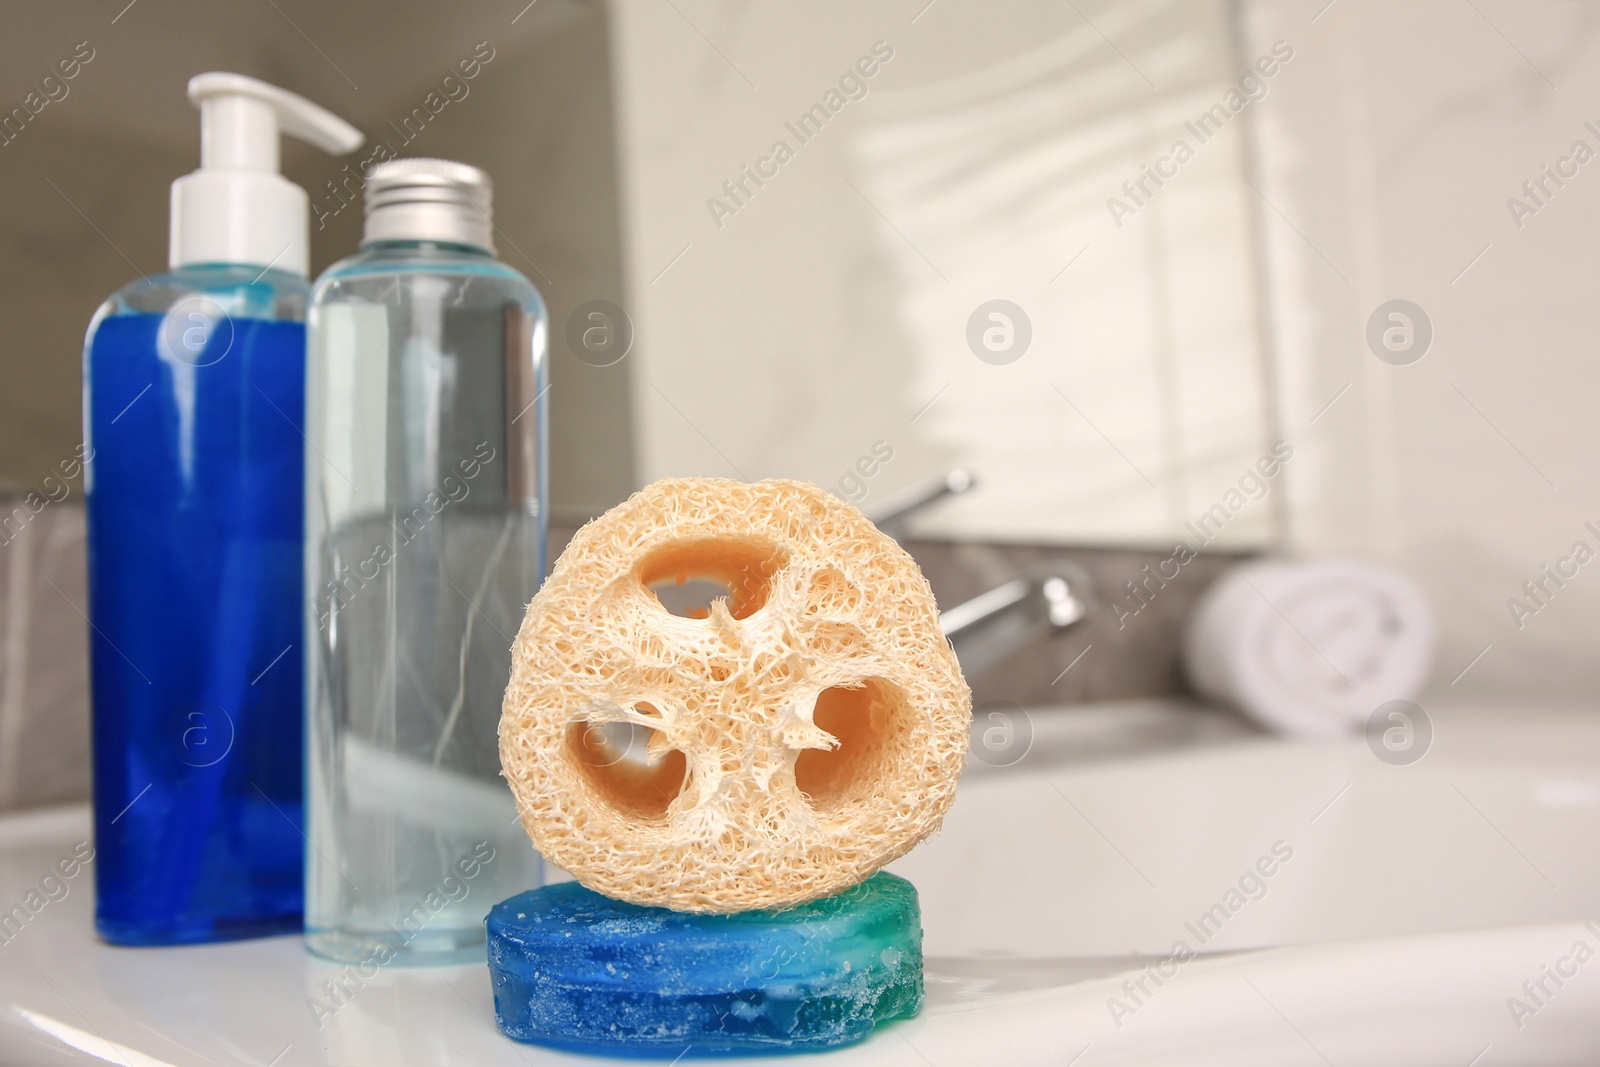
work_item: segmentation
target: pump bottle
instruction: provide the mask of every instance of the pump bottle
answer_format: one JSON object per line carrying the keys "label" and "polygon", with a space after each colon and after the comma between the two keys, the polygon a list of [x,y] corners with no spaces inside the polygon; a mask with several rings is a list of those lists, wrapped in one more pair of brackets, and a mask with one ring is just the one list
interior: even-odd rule
{"label": "pump bottle", "polygon": [[170,272],[133,281],[101,305],[88,328],[84,356],[84,414],[98,931],[113,944],[154,945],[213,941],[299,930],[302,919],[302,511],[304,378],[309,228],[307,194],[278,174],[279,133],[294,135],[332,154],[351,152],[362,143],[360,131],[299,96],[240,75],[207,72],[189,81],[188,96],[201,112],[201,167],[171,186]]}

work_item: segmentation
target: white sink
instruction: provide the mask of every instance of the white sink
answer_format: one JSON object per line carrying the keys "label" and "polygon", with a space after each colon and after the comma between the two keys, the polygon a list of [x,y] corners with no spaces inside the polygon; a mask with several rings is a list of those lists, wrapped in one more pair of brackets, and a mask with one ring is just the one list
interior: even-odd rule
{"label": "white sink", "polygon": [[[1275,1064],[1402,1065],[1591,1064],[1600,1048],[1600,957],[1576,965],[1574,943],[1600,949],[1600,880],[1600,718],[1587,711],[1434,710],[1434,749],[1410,767],[1381,763],[1361,741],[1307,746],[1264,738],[1227,719],[1172,704],[1034,712],[1034,748],[1013,767],[970,771],[941,835],[892,868],[916,881],[923,896],[930,1002],[921,1016],[817,1062],[929,1065]],[[486,967],[384,971],[355,983],[319,1029],[309,1004],[342,969],[310,958],[294,937],[169,950],[108,948],[92,935],[90,872],[84,871],[0,948],[0,1064],[301,1064],[392,1065],[597,1063],[505,1041],[494,1028]],[[11,908],[89,831],[86,810],[70,809],[0,820],[0,907]],[[1522,985],[1543,980],[1548,994],[1532,1000]],[[1544,966],[1577,972],[1557,986]],[[1508,997],[1531,1009],[1513,1018]]]}
{"label": "white sink", "polygon": [[1031,753],[1004,771],[977,766],[965,776],[940,837],[892,867],[921,890],[929,955],[962,958],[1016,955],[1068,958],[1168,953],[1176,939],[1197,940],[1187,928],[1274,847],[1293,856],[1252,890],[1259,896],[1220,921],[1205,948],[1221,951],[1600,918],[1600,715],[1498,717],[1463,710],[1433,714],[1437,736],[1431,751],[1409,767],[1384,763],[1361,741],[1297,744],[1245,733],[1182,751],[1070,765],[1061,738],[1141,730],[1148,745],[1157,736],[1151,728],[1185,715],[1168,704],[1032,714],[1037,736]]}

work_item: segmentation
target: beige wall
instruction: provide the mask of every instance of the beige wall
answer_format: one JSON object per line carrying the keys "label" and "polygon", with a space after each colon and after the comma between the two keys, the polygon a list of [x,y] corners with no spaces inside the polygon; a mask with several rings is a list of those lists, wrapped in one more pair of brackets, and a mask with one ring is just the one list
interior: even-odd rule
{"label": "beige wall", "polygon": [[[136,4],[113,23],[117,9],[0,4],[7,58],[0,68],[0,111],[15,105],[82,40],[95,51],[62,100],[47,105],[16,140],[0,148],[0,381],[0,488],[33,489],[79,444],[80,351],[87,320],[104,297],[140,274],[165,270],[168,184],[198,164],[198,116],[183,97],[191,74],[219,68],[257,76],[307,95],[408,154],[452,156],[487,168],[495,180],[501,256],[540,286],[552,310],[552,507],[559,516],[588,515],[609,506],[633,487],[630,404],[626,365],[604,374],[576,360],[565,346],[564,320],[573,307],[595,297],[622,300],[605,12],[601,6],[545,0],[512,23],[518,12],[481,5],[361,2],[329,4],[285,0],[275,5]],[[463,99],[447,105],[409,145],[389,127],[422,101],[450,67],[485,40],[496,52]],[[353,250],[360,236],[360,208],[355,205],[331,217],[325,230],[313,229],[313,273]],[[323,184],[346,164],[286,140],[284,170],[319,202],[329,202]]]}
{"label": "beige wall", "polygon": [[[1360,555],[1396,565],[1423,580],[1439,614],[1443,639],[1434,683],[1439,690],[1592,696],[1600,684],[1600,562],[1584,567],[1518,630],[1506,602],[1580,540],[1600,551],[1600,538],[1583,524],[1600,520],[1599,362],[1593,341],[1600,312],[1600,161],[1589,163],[1519,229],[1506,202],[1581,139],[1600,153],[1600,138],[1583,123],[1600,119],[1600,8],[1587,4],[1338,2],[1312,23],[1324,0],[1290,5],[1251,3],[1250,36],[1257,42],[1285,36],[1297,50],[1295,66],[1262,109],[1264,223],[1273,296],[1284,430],[1299,450],[1291,475],[1293,544],[1304,552]],[[1436,331],[1430,351],[1412,366],[1391,366],[1376,359],[1363,338],[1366,321],[1377,305],[1398,297],[1422,306]],[[1487,645],[1489,651],[1452,687],[1451,683]]]}
{"label": "beige wall", "polygon": [[[612,10],[629,278],[639,336],[635,388],[642,476],[796,477],[816,482],[869,507],[893,491],[961,464],[978,472],[980,489],[925,516],[922,533],[993,540],[1170,545],[1185,521],[1218,501],[1266,448],[1269,435],[1248,191],[1242,182],[1243,122],[1235,122],[1199,151],[1155,200],[1116,226],[1106,202],[1185,134],[1184,121],[1220,101],[1239,68],[1223,0],[1105,0],[1073,6],[1034,0],[1000,5],[825,2],[792,7],[739,0],[617,0]],[[991,366],[970,351],[965,329],[975,309],[994,298],[1017,304],[1032,322],[1032,345],[1013,363]],[[1260,545],[1276,535],[1271,503],[1242,510],[1221,542]],[[795,124],[833,91],[827,124],[803,139]],[[861,462],[872,472],[862,493],[843,482]],[[744,167],[765,167],[765,185],[743,179]],[[839,91],[861,62],[873,74]],[[774,143],[793,153],[774,170]]]}

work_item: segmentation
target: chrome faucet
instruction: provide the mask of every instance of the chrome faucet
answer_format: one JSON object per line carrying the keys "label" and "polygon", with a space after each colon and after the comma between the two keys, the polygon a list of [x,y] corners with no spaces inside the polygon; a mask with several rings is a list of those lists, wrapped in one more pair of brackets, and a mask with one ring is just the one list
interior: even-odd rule
{"label": "chrome faucet", "polygon": [[947,496],[963,494],[976,486],[977,480],[968,470],[957,468],[944,475],[916,485],[893,495],[870,513],[869,517],[881,531],[898,540],[904,535],[906,520]]}
{"label": "chrome faucet", "polygon": [[[1083,570],[1068,564],[1055,564],[1033,569],[963,603],[941,612],[939,625],[955,649],[964,672],[976,676],[1005,659],[1041,633],[1062,634],[1086,618],[1092,604],[1090,579]],[[909,518],[946,497],[967,492],[978,483],[970,472],[958,468],[939,478],[907,490],[885,502],[872,516],[879,528],[898,538]]]}
{"label": "chrome faucet", "polygon": [[940,613],[940,628],[953,644],[964,673],[978,675],[1010,656],[1041,633],[1062,634],[1086,618],[1090,610],[1090,583],[1086,573],[1070,564],[1054,564],[1031,571]]}

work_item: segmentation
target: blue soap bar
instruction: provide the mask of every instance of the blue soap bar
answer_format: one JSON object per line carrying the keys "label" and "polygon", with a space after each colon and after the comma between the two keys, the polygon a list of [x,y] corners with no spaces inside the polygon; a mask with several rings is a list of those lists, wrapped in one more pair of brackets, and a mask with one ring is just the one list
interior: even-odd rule
{"label": "blue soap bar", "polygon": [[495,906],[487,916],[488,950],[498,1026],[510,1038],[576,1051],[614,1055],[674,1057],[821,1050],[860,1041],[881,1021],[913,1016],[924,1001],[920,914],[915,888],[905,880],[881,871],[849,891],[783,911],[751,911],[727,915],[691,914],[618,902],[571,882],[522,893]]}

